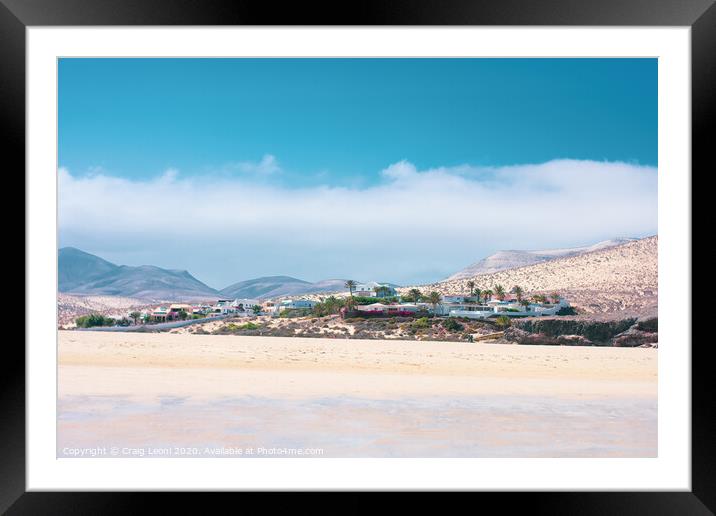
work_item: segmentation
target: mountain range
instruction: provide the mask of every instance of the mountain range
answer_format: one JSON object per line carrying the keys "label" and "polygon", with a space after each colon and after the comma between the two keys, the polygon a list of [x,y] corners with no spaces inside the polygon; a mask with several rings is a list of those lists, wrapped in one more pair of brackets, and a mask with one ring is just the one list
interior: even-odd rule
{"label": "mountain range", "polygon": [[101,258],[72,247],[60,248],[58,255],[58,291],[65,293],[91,295],[105,295],[167,300],[172,299],[209,299],[218,297],[217,291],[198,280],[185,270],[171,270],[149,265],[135,266],[116,265]]}
{"label": "mountain range", "polygon": [[58,251],[58,290],[66,294],[121,296],[157,300],[215,300],[219,298],[265,298],[344,290],[345,279],[330,279],[313,283],[287,276],[264,277],[238,282],[220,290],[210,287],[191,275],[188,271],[167,269],[149,265],[135,266],[117,265],[94,255],[72,247],[64,247]]}
{"label": "mountain range", "polygon": [[[289,296],[344,291],[345,279],[329,279],[316,282],[310,282],[288,276],[275,276],[256,278],[238,282],[221,289],[215,289],[203,283],[185,270],[166,269],[150,265],[135,266],[117,265],[94,255],[72,247],[63,247],[58,251],[58,290],[65,294],[117,296],[166,301],[186,301],[215,300],[219,298],[257,298],[262,299]],[[578,256],[624,245],[636,239],[619,238],[600,242],[590,246],[530,251],[511,250],[498,252],[479,261],[449,277],[447,282],[524,267],[568,257]]]}
{"label": "mountain range", "polygon": [[229,286],[219,291],[220,294],[228,298],[268,298],[292,295],[298,295],[312,293],[336,291],[345,289],[344,285],[346,280],[340,279],[335,279],[325,280],[313,283],[287,276],[272,276],[258,278],[239,282]]}
{"label": "mountain range", "polygon": [[636,240],[632,238],[618,238],[602,241],[589,246],[536,250],[507,250],[499,251],[485,258],[480,260],[452,275],[445,281],[467,278],[490,273],[527,266],[559,258],[578,255],[614,247]]}

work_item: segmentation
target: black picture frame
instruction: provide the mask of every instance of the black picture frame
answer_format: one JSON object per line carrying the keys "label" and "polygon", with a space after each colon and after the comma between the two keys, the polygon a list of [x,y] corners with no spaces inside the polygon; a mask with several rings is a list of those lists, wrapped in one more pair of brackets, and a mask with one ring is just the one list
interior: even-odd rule
{"label": "black picture frame", "polygon": [[[692,43],[692,170],[702,170],[703,174],[714,170],[708,128],[716,118],[716,7],[713,0],[571,0],[494,0],[488,1],[448,0],[439,2],[431,0],[367,1],[351,4],[332,3],[327,5],[283,2],[280,6],[271,2],[217,0],[210,2],[185,0],[0,0],[0,109],[6,152],[18,168],[25,168],[25,30],[28,26],[139,25],[464,25],[691,26]],[[492,493],[480,494],[499,502],[501,512],[527,506],[531,512],[550,514],[712,514],[716,507],[716,459],[713,442],[716,431],[716,405],[710,396],[715,386],[705,348],[694,345],[692,354],[692,491],[686,492]],[[2,368],[0,402],[2,418],[0,446],[0,510],[9,514],[126,514],[145,507],[145,497],[162,498],[163,505],[169,501],[165,495],[155,494],[139,496],[126,493],[25,493],[25,353],[15,342],[6,342],[5,351],[9,355]],[[199,508],[206,511],[206,504],[181,495],[171,497],[186,513],[195,502]],[[362,507],[358,501],[353,509]]]}

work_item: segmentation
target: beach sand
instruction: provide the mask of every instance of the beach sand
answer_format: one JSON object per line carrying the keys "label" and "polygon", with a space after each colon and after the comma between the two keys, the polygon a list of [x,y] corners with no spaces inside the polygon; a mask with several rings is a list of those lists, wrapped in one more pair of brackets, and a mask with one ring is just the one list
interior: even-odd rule
{"label": "beach sand", "polygon": [[523,346],[479,343],[393,341],[60,331],[59,342],[58,456],[72,456],[85,447],[119,447],[121,456],[133,456],[151,449],[169,450],[171,457],[188,449],[202,457],[219,447],[221,456],[233,456],[240,450],[263,448],[270,450],[321,449],[320,456],[373,457],[656,456],[657,349],[624,348]]}

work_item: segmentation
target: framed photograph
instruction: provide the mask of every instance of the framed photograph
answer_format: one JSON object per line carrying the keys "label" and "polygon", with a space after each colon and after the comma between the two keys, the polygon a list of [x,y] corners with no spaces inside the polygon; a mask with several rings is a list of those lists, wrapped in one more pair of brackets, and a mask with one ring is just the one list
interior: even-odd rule
{"label": "framed photograph", "polygon": [[716,8],[708,1],[593,4],[570,2],[421,5],[417,3],[365,4],[350,20],[328,11],[260,12],[251,3],[199,6],[190,2],[1,2],[2,117],[26,180],[26,348],[15,350],[4,386],[3,490],[0,508],[15,514],[60,513],[80,506],[87,513],[126,512],[142,503],[124,491],[531,491],[507,504],[527,502],[536,512],[602,514],[631,508],[630,512],[708,514],[714,509],[711,380],[691,334],[691,169],[707,166],[707,124],[714,114]]}

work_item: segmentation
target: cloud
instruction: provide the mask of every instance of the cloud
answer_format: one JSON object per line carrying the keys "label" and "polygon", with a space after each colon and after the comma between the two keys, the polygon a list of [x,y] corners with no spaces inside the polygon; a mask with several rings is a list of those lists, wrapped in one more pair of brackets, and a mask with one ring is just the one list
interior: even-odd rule
{"label": "cloud", "polygon": [[228,169],[232,169],[246,174],[265,175],[272,175],[281,172],[281,168],[275,156],[266,153],[259,162],[244,161],[229,165]]}
{"label": "cloud", "polygon": [[[382,171],[380,184],[362,188],[325,186],[293,188],[253,182],[240,176],[183,177],[173,168],[154,179],[139,181],[99,174],[77,178],[64,168],[59,170],[59,226],[67,245],[113,241],[116,249],[123,243],[167,249],[181,241],[184,249],[191,249],[192,242],[212,242],[218,258],[241,264],[243,279],[268,272],[270,267],[274,274],[305,274],[311,279],[351,275],[351,271],[361,271],[361,279],[381,279],[399,282],[417,281],[420,275],[450,273],[500,248],[533,248],[583,244],[618,236],[643,236],[657,233],[657,169],[619,162],[556,160],[540,164],[484,168],[467,165],[420,170],[407,160],[392,164]],[[279,169],[275,157],[269,155],[245,170],[268,175]]]}

